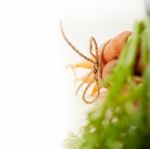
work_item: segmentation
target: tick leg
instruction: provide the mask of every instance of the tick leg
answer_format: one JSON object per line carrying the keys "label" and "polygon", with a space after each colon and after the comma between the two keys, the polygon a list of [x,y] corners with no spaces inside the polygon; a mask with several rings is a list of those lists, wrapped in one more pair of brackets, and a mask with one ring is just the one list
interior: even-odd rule
{"label": "tick leg", "polygon": [[87,79],[87,75],[83,77],[78,79],[77,76],[75,69],[77,68],[92,69],[92,64],[89,62],[85,60],[81,62],[76,64],[71,65],[67,65],[67,67],[70,67],[73,71],[75,78],[74,83],[75,85],[77,81],[84,81],[82,82],[87,83],[91,82],[92,79],[93,81],[93,77],[90,75]]}
{"label": "tick leg", "polygon": [[88,84],[92,81],[94,81],[93,76],[91,74],[86,80],[84,79],[88,76],[87,75],[81,78],[76,79],[75,82],[80,81],[85,81],[83,82]]}
{"label": "tick leg", "polygon": [[85,55],[81,53],[79,49],[78,49],[70,42],[65,33],[63,29],[62,23],[60,21],[60,27],[62,35],[64,39],[71,48],[79,55],[88,61],[94,64],[95,64],[95,60],[94,62],[91,58],[86,57]]}
{"label": "tick leg", "polygon": [[86,99],[86,94],[90,86],[92,85],[93,81],[90,82],[85,89],[82,96],[84,102],[88,104],[91,104],[97,100],[99,96],[99,84],[97,79],[96,81],[97,89],[97,93],[96,97],[93,98],[93,100],[89,101]]}
{"label": "tick leg", "polygon": [[87,79],[91,76],[92,72],[90,72],[84,79],[77,89],[76,92],[77,95],[79,91],[82,86],[83,86]]}
{"label": "tick leg", "polygon": [[81,62],[76,64],[70,65],[74,68],[79,68],[92,69],[92,65],[94,65],[92,63],[87,61],[88,60],[85,60]]}
{"label": "tick leg", "polygon": [[95,100],[97,100],[99,96],[100,92],[100,89],[99,80],[96,79],[97,89],[97,94]]}
{"label": "tick leg", "polygon": [[[98,46],[95,38],[93,37],[91,37],[90,40],[90,53],[94,58],[97,63],[98,57]],[[96,51],[95,50],[95,55],[92,50],[93,50],[93,47]]]}
{"label": "tick leg", "polygon": [[91,37],[90,40],[90,50],[89,48],[90,53],[95,59],[96,61],[96,56],[93,52],[92,49],[93,51],[93,46],[94,42],[93,41],[93,37]]}
{"label": "tick leg", "polygon": [[90,96],[94,96],[98,89],[97,87],[97,83],[96,83],[93,88],[91,93]]}

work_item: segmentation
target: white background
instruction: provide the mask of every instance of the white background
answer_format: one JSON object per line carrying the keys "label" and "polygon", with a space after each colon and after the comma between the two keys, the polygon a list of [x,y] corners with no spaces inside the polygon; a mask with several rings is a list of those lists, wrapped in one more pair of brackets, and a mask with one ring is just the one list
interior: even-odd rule
{"label": "white background", "polygon": [[74,77],[71,71],[65,68],[67,64],[76,62],[82,59],[72,51],[64,41],[61,35],[59,25],[59,20],[61,19],[63,23],[65,31],[71,41],[85,53],[87,54],[88,44],[89,38],[91,35],[96,37],[98,43],[100,44],[122,31],[127,30],[131,30],[134,21],[143,17],[144,15],[144,9],[143,0],[59,0],[27,0],[23,1],[17,0],[1,0],[0,3],[0,149],[62,149],[61,144],[69,131],[77,128],[80,124],[88,107],[82,103],[81,99],[74,96],[73,78]]}

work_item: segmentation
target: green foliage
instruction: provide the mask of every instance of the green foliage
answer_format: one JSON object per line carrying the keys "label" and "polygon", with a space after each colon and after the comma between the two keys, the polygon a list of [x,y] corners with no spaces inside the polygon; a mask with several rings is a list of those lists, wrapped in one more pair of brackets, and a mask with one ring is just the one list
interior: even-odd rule
{"label": "green foliage", "polygon": [[[108,80],[110,85],[108,95],[106,99],[102,105],[97,103],[92,111],[88,113],[87,117],[87,121],[86,125],[81,128],[80,134],[76,135],[71,135],[67,140],[66,145],[68,149],[150,149],[150,19],[147,18],[142,21],[135,23],[133,33],[127,42],[122,51],[119,61],[118,65]],[[142,49],[141,57],[145,67],[143,72],[142,77],[143,82],[137,85],[133,79],[134,73],[133,72],[136,60],[136,56],[140,46]],[[125,93],[122,92],[126,86],[127,89]]]}

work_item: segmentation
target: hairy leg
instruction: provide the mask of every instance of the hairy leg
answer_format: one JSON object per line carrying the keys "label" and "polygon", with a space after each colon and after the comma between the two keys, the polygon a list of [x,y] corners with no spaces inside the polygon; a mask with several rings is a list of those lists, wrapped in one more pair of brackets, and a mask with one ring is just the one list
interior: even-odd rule
{"label": "hairy leg", "polygon": [[87,61],[88,60],[85,60],[81,62],[76,64],[70,65],[74,68],[79,68],[92,69],[92,63]]}
{"label": "hairy leg", "polygon": [[97,89],[97,94],[94,98],[93,96],[93,100],[89,101],[88,99],[87,101],[86,94],[90,86],[92,85],[93,81],[91,81],[87,86],[84,91],[82,96],[83,100],[85,103],[90,104],[94,102],[98,99],[99,95],[99,85],[97,81],[96,82],[98,90]]}
{"label": "hairy leg", "polygon": [[60,21],[60,27],[62,35],[63,36],[65,40],[72,49],[79,55],[88,61],[94,64],[95,64],[95,60],[94,62],[91,58],[86,57],[85,55],[80,52],[81,51],[77,49],[69,40],[65,34],[62,26],[62,24]]}
{"label": "hairy leg", "polygon": [[[97,57],[96,56],[93,52],[92,49],[93,51],[93,47],[94,49],[97,45],[96,43],[95,45],[96,42],[93,36],[92,38],[91,36],[90,41],[90,50],[89,50],[91,55],[94,57],[95,61],[97,61]],[[93,46],[94,44],[94,47]]]}
{"label": "hairy leg", "polygon": [[76,92],[77,95],[80,89],[84,84],[89,77],[91,76],[92,72],[88,73],[88,74],[84,79],[77,89]]}
{"label": "hairy leg", "polygon": [[81,78],[77,78],[75,81],[75,82],[80,81],[84,82],[83,81],[85,82],[83,83],[89,84],[92,80],[94,82],[96,80],[94,80],[92,75],[90,75],[86,80],[84,79],[88,76],[86,75]]}

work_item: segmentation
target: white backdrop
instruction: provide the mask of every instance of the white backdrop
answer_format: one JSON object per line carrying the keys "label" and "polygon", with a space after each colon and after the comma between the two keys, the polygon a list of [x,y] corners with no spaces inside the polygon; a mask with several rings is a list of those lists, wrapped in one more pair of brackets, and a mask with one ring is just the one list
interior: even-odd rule
{"label": "white backdrop", "polygon": [[124,30],[132,29],[133,22],[137,19],[144,17],[144,9],[143,0],[79,0],[54,0],[28,0],[24,1],[14,0],[15,1],[6,0],[4,1],[0,1],[0,149],[62,149],[61,144],[69,131],[75,129],[83,122],[84,114],[88,107],[82,103],[81,99],[74,96],[74,92],[73,81],[74,77],[71,71],[65,68],[67,64],[76,62],[81,59],[73,52],[64,41],[61,35],[59,25],[59,20],[61,19],[63,23],[65,31],[72,42],[80,48],[84,53],[88,53],[88,42],[91,35],[96,37],[98,43],[102,43],[106,40],[118,33]]}

